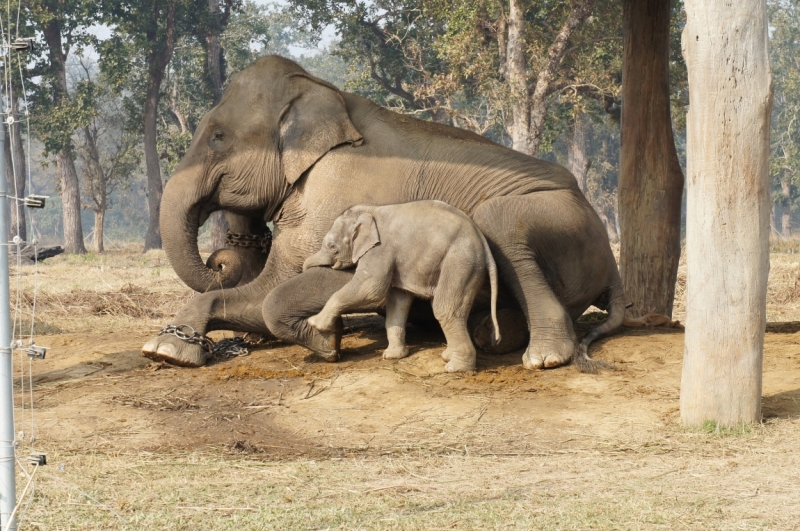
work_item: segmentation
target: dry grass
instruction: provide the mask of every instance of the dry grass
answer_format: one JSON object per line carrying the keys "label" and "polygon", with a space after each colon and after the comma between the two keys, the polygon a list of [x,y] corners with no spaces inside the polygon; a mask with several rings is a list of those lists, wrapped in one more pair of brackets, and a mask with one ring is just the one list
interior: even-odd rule
{"label": "dry grass", "polygon": [[[353,402],[340,407],[377,415],[366,407],[395,408],[391,439],[372,441],[370,432],[343,422],[343,412],[329,408],[322,421],[327,445],[317,459],[264,452],[242,432],[234,432],[232,417],[269,413],[270,417],[247,417],[265,429],[278,431],[273,422],[279,413],[291,418],[293,435],[306,423],[316,427],[309,412],[319,407],[302,387],[296,396],[283,393],[283,382],[305,374],[287,360],[280,370],[251,368],[233,363],[204,371],[173,369],[144,374],[122,369],[120,352],[142,344],[107,347],[92,364],[64,361],[63,377],[55,369],[37,390],[40,423],[66,402],[69,391],[81,415],[55,418],[51,430],[76,434],[54,443],[44,432],[36,449],[48,452],[49,465],[39,471],[34,497],[24,514],[21,529],[219,530],[306,529],[379,530],[502,529],[795,529],[800,518],[797,445],[800,417],[787,414],[750,429],[720,434],[715,429],[687,430],[678,426],[674,409],[659,422],[637,423],[623,418],[641,397],[677,408],[676,388],[662,382],[644,387],[639,370],[679,366],[680,351],[672,359],[642,331],[641,350],[654,359],[651,367],[629,367],[617,374],[591,378],[564,372],[564,386],[547,390],[556,371],[533,376],[515,395],[490,398],[474,381],[507,376],[518,369],[488,370],[465,378],[461,395],[471,408],[440,409],[462,380],[446,377],[413,378],[410,365],[391,365],[403,379],[395,394],[353,394]],[[125,332],[161,327],[192,295],[169,267],[163,253],[128,252],[54,258],[41,265],[37,316],[48,326],[74,333]],[[800,267],[789,242],[772,251],[768,309],[769,320],[800,320]],[[210,430],[230,431],[237,443],[177,451],[153,435],[166,417],[144,416],[154,414],[204,417]],[[585,403],[564,407],[564,398],[583,393],[581,400],[598,400],[601,378],[612,378],[621,407],[595,416]],[[518,407],[542,395],[536,406],[571,418],[546,417],[515,432]],[[32,309],[33,266],[15,269],[11,285],[23,288],[19,313],[26,317]],[[415,381],[427,401],[422,420],[404,416]],[[256,389],[219,415],[213,401],[248,388]],[[348,390],[369,373],[366,360],[352,364]],[[676,294],[676,313],[682,316],[685,270],[682,263]],[[796,401],[795,384],[775,400]],[[208,372],[211,389],[201,396],[200,377]],[[102,346],[80,344],[71,351],[89,353]],[[157,377],[164,381],[160,393],[149,392]],[[331,382],[317,401],[332,396]],[[132,451],[161,445],[159,452]],[[340,366],[314,365],[329,372]],[[578,424],[582,414],[592,426]],[[185,423],[176,435],[186,438]],[[610,343],[601,343],[598,349],[613,349]],[[94,374],[106,364],[109,372]]]}
{"label": "dry grass", "polygon": [[[136,248],[126,249],[121,252],[110,252],[100,255],[92,253],[80,256],[58,256],[42,262],[38,267],[38,289],[36,295],[36,333],[77,332],[146,327],[153,328],[162,326],[194,295],[174,273],[162,251],[153,251],[143,254]],[[17,267],[12,263],[11,284],[12,302],[22,323],[29,323],[33,311],[34,289],[37,280],[36,266],[28,265]],[[15,298],[19,287],[19,299]]]}
{"label": "dry grass", "polygon": [[745,435],[722,437],[700,431],[667,428],[663,433],[620,440],[588,437],[580,433],[564,433],[564,445],[515,455],[501,455],[497,449],[464,446],[446,453],[415,452],[388,456],[371,455],[340,459],[297,459],[273,461],[220,449],[188,453],[148,454],[65,453],[52,449],[49,458],[53,464],[40,472],[36,496],[24,522],[29,529],[108,529],[213,530],[312,529],[370,530],[501,529],[795,529],[800,518],[796,473],[800,461],[794,443],[798,420],[768,423]]}

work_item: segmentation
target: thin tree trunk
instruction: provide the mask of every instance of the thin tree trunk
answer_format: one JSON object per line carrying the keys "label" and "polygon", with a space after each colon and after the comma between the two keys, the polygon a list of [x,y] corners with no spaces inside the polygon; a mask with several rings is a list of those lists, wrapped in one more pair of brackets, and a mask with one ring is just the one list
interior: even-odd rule
{"label": "thin tree trunk", "polygon": [[781,233],[784,237],[788,237],[792,235],[791,220],[791,205],[790,201],[791,191],[791,185],[788,179],[784,176],[782,176],[780,181],[782,194],[783,195],[781,219]]}
{"label": "thin tree trunk", "polygon": [[[19,198],[26,197],[26,186],[27,164],[21,132],[21,125],[19,121],[15,121],[10,127],[10,134],[8,140],[5,144],[6,148],[6,170],[9,193]],[[10,237],[18,235],[22,241],[27,241],[27,231],[25,215],[25,206],[19,201],[11,201],[11,218]],[[11,98],[12,112],[13,116],[19,116],[19,102],[17,98]]]}
{"label": "thin tree trunk", "polygon": [[97,253],[104,253],[104,224],[105,210],[101,208],[94,212],[94,222],[95,220],[94,229],[93,242],[94,248]]}
{"label": "thin tree trunk", "polygon": [[672,316],[675,285],[680,254],[680,235],[681,207],[684,179],[675,147],[670,113],[669,56],[670,0],[624,0],[623,7],[624,48],[623,62],[620,168],[618,199],[621,230],[620,269],[627,299],[634,305],[629,311],[635,317],[655,313]]}
{"label": "thin tree trunk", "polygon": [[549,105],[548,97],[551,93],[552,84],[565,57],[569,40],[574,32],[591,13],[597,0],[582,0],[573,3],[571,11],[548,51],[548,61],[538,73],[536,83],[531,97],[529,126],[530,130],[526,153],[533,156],[537,154],[543,137],[545,121]]}
{"label": "thin tree trunk", "polygon": [[160,204],[163,191],[163,186],[157,149],[157,112],[161,85],[166,68],[172,56],[175,44],[175,16],[176,6],[174,1],[167,3],[167,10],[165,18],[165,30],[164,43],[160,42],[159,36],[154,33],[147,36],[151,44],[151,49],[148,55],[148,78],[146,96],[144,104],[144,148],[147,174],[149,222],[145,240],[144,251],[161,248],[162,244],[159,224]]}
{"label": "thin tree trunk", "polygon": [[588,117],[582,113],[577,113],[574,119],[570,126],[571,132],[568,145],[568,168],[574,175],[582,192],[586,195],[588,172],[591,166],[591,162],[589,155],[591,148],[591,128]]}
{"label": "thin tree trunk", "polygon": [[79,182],[71,152],[65,148],[56,155],[56,161],[60,176],[62,207],[64,249],[66,253],[79,254],[85,254],[86,250],[83,239],[80,192]]}
{"label": "thin tree trunk", "polygon": [[[4,154],[6,174],[4,177],[7,181],[9,195],[14,195],[14,176],[12,170],[12,163],[10,142],[6,141],[4,144]],[[15,201],[9,201],[12,222],[8,229],[8,234],[4,236],[10,241],[16,233],[16,221],[19,210],[19,205],[14,206]],[[0,127],[4,127],[1,123]]]}
{"label": "thin tree trunk", "polygon": [[761,420],[762,367],[769,254],[770,187],[769,182],[770,120],[772,100],[772,80],[768,49],[768,21],[765,0],[685,0],[687,22],[681,39],[689,76],[690,104],[687,120],[688,191],[687,196],[687,304],[685,346],[680,401],[682,423],[697,426],[709,420],[728,427]]}
{"label": "thin tree trunk", "polygon": [[[60,176],[62,207],[64,249],[66,253],[79,254],[87,253],[84,244],[81,217],[81,210],[80,189],[72,152],[71,141],[67,143],[56,155],[56,161]],[[53,17],[42,29],[48,47],[50,68],[52,74],[56,80],[53,92],[53,102],[57,108],[65,104],[69,96],[66,74],[67,53],[64,49],[62,41],[62,20],[58,17]]]}
{"label": "thin tree trunk", "polygon": [[508,132],[511,138],[513,149],[525,153],[529,152],[530,126],[530,102],[527,81],[527,60],[525,54],[525,25],[523,0],[509,0],[509,10],[507,19],[506,64],[504,69],[512,100],[511,109],[511,122]]}
{"label": "thin tree trunk", "polygon": [[221,30],[220,25],[220,0],[208,0],[209,11],[212,21],[207,36],[206,59],[207,57],[207,73],[209,81],[214,97],[214,106],[220,101],[223,95],[223,77],[221,57],[220,34]]}
{"label": "thin tree trunk", "polygon": [[[209,9],[213,22],[209,29],[206,49],[208,78],[214,97],[214,105],[218,104],[223,95],[222,51],[220,44],[220,0],[208,0]],[[211,238],[211,249],[221,249],[225,247],[228,226],[224,211],[213,212],[210,218]]]}

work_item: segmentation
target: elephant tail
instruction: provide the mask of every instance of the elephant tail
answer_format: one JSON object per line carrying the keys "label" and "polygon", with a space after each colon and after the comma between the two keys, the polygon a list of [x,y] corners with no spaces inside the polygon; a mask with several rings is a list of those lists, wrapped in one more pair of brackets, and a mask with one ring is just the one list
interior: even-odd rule
{"label": "elephant tail", "polygon": [[585,373],[597,373],[600,369],[615,370],[615,365],[601,360],[594,360],[589,357],[588,350],[590,344],[597,339],[617,332],[621,327],[624,319],[626,308],[624,292],[619,274],[617,274],[613,284],[608,292],[608,302],[606,308],[608,312],[608,318],[601,324],[590,331],[576,348],[573,361],[579,371]]}
{"label": "elephant tail", "polygon": [[498,280],[497,267],[489,246],[485,237],[480,230],[476,229],[481,238],[490,280],[491,302],[491,316],[493,324],[492,345],[496,345],[500,343],[501,338],[496,309],[497,305],[498,289]]}

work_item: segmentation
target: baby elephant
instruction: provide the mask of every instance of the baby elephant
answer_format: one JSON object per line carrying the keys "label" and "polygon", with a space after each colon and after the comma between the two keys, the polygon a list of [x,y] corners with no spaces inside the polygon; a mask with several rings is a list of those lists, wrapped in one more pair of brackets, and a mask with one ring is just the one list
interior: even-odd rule
{"label": "baby elephant", "polygon": [[307,320],[310,325],[323,332],[334,331],[336,320],[341,314],[386,302],[386,326],[389,343],[383,358],[402,358],[409,355],[405,340],[405,328],[409,310],[414,296],[432,300],[433,311],[446,336],[447,348],[442,354],[449,372],[475,370],[476,352],[467,329],[467,321],[475,297],[480,289],[488,268],[491,291],[491,312],[494,329],[493,342],[499,341],[500,335],[496,317],[497,269],[486,239],[468,216],[443,202],[427,200],[402,204],[383,206],[358,205],[349,209],[336,219],[323,241],[322,249],[305,261],[303,269],[322,265],[344,270],[357,265],[353,279],[332,295],[320,312]]}

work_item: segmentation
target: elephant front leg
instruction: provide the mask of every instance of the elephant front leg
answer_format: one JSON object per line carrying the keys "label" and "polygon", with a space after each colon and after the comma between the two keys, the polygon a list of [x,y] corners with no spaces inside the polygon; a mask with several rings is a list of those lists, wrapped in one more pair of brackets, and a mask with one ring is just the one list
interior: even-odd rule
{"label": "elephant front leg", "polygon": [[388,359],[400,359],[408,356],[409,352],[405,341],[406,333],[406,326],[409,312],[414,299],[412,294],[404,290],[393,288],[388,291],[386,302],[386,314],[385,323],[388,341],[388,346],[383,354],[383,358]]}
{"label": "elephant front leg", "polygon": [[308,324],[308,318],[320,312],[332,295],[348,283],[353,277],[352,271],[339,271],[328,268],[314,267],[280,284],[269,293],[264,300],[262,308],[263,318],[268,328],[275,336],[284,341],[302,345],[310,349],[328,361],[338,361],[342,330],[341,319],[336,320],[335,329],[329,332],[321,332]]}
{"label": "elephant front leg", "polygon": [[157,361],[165,361],[171,364],[189,367],[198,367],[206,364],[211,357],[210,344],[205,335],[208,331],[220,329],[267,334],[269,333],[261,314],[261,305],[264,295],[251,288],[237,288],[232,290],[220,290],[197,295],[185,307],[181,309],[171,323],[176,328],[166,327],[161,334],[148,341],[142,348],[142,356]]}
{"label": "elephant front leg", "polygon": [[336,320],[343,314],[349,311],[357,310],[376,305],[384,300],[389,289],[388,275],[375,275],[368,273],[364,270],[357,269],[351,281],[332,295],[320,312],[308,319],[308,324],[322,332],[332,332],[335,328]]}

